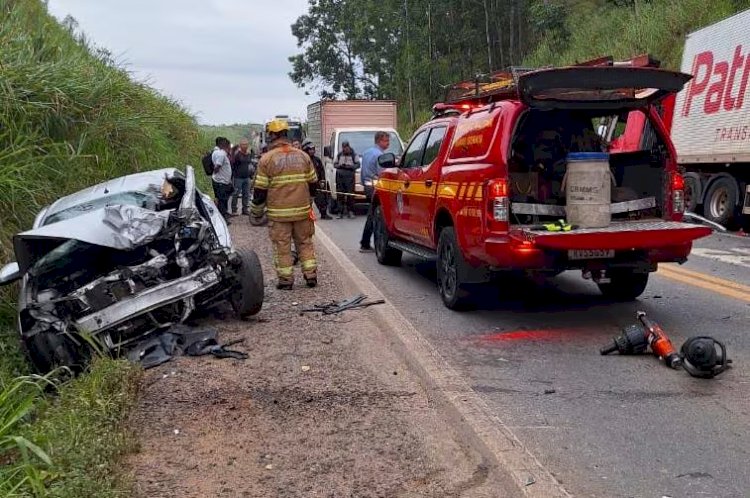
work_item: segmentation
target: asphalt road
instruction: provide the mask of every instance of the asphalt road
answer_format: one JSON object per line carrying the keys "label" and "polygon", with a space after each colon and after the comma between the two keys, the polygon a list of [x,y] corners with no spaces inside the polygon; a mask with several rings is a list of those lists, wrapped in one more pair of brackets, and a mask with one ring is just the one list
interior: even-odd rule
{"label": "asphalt road", "polygon": [[[478,310],[460,313],[444,308],[437,293],[433,267],[405,254],[401,268],[380,267],[373,254],[359,254],[358,244],[364,217],[353,220],[320,220],[318,224],[468,381],[523,443],[575,496],[621,497],[750,497],[750,374],[750,294],[742,287],[731,287],[731,283],[750,285],[750,237],[715,235],[696,244],[696,256],[677,270],[664,269],[652,277],[646,292],[636,303],[612,303],[601,297],[595,285],[581,279],[580,272],[569,272],[538,286],[518,278],[486,288]],[[597,351],[624,327],[635,322],[637,310],[643,310],[666,330],[677,348],[691,335],[711,335],[725,342],[735,367],[714,380],[693,379],[684,371],[670,370],[652,356],[601,356]]]}

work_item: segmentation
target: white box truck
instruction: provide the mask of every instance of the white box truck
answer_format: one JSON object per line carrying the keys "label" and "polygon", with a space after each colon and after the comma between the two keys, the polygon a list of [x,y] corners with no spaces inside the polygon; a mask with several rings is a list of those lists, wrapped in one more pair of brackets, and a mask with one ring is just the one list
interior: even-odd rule
{"label": "white box truck", "polygon": [[677,161],[685,169],[686,191],[690,192],[689,209],[703,209],[704,216],[720,224],[748,224],[750,220],[750,97],[748,91],[750,72],[750,9],[692,33],[687,36],[683,54],[681,71],[693,75],[693,79],[676,97],[673,114],[671,134],[677,153]]}
{"label": "white box truck", "polygon": [[[390,133],[390,147],[388,151],[399,157],[403,150],[403,143],[397,132],[397,105],[395,101],[373,100],[323,100],[307,106],[307,138],[315,144],[318,154],[322,153],[326,174],[326,183],[332,194],[331,210],[336,213],[338,206],[336,199],[336,171],[333,165],[336,156],[341,150],[341,144],[347,140],[358,157],[368,148],[374,145],[374,135],[378,130]],[[362,194],[364,190],[357,171],[355,192]]]}

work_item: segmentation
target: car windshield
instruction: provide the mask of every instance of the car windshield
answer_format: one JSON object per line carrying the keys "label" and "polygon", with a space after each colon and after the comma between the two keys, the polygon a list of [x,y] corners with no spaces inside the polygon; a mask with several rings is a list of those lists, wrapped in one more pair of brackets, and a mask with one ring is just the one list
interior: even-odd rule
{"label": "car windshield", "polygon": [[[346,141],[348,141],[353,150],[360,155],[366,150],[373,146],[374,146],[374,139],[375,131],[351,131],[349,132],[341,132],[339,135],[339,153],[341,150],[341,144]],[[397,134],[393,132],[389,132],[390,140],[390,144],[386,152],[390,152],[397,156],[399,156],[402,152],[402,146]]]}
{"label": "car windshield", "polygon": [[48,225],[79,216],[91,211],[114,205],[128,205],[146,208],[155,209],[158,200],[152,195],[142,192],[123,192],[117,194],[103,197],[82,203],[55,213],[49,216],[44,220],[43,225]]}

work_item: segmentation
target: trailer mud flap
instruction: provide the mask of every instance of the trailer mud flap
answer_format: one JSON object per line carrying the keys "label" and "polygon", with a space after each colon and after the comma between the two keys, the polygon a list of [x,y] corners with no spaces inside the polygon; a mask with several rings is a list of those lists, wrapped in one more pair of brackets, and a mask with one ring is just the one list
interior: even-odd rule
{"label": "trailer mud flap", "polygon": [[706,227],[681,222],[665,221],[647,221],[641,222],[626,221],[622,222],[613,222],[609,227],[601,228],[575,229],[567,232],[550,232],[522,226],[511,227],[510,238],[525,244],[532,244],[540,248],[555,250],[624,250],[655,249],[667,246],[674,246],[688,243],[711,234],[712,230]]}

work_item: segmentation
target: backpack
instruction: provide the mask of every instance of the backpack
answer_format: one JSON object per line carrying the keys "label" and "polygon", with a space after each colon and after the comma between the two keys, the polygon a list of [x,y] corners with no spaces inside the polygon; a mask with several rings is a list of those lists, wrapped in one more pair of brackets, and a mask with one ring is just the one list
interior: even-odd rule
{"label": "backpack", "polygon": [[212,176],[214,172],[214,166],[212,158],[213,151],[208,151],[202,158],[201,162],[205,172],[207,176]]}

